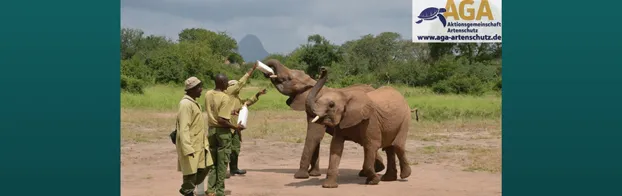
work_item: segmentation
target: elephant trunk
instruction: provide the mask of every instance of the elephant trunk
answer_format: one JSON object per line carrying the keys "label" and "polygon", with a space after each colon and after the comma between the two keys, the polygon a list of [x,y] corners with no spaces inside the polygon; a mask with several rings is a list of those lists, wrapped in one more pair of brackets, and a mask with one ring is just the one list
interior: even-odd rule
{"label": "elephant trunk", "polygon": [[[320,78],[314,86],[309,93],[307,97],[306,104],[308,112],[309,111],[313,111],[313,108],[315,108],[315,103],[317,99],[317,96],[319,92],[327,80],[327,71],[324,69],[322,69]],[[319,120],[319,116],[316,116],[314,120],[315,121]]]}
{"label": "elephant trunk", "polygon": [[275,75],[284,75],[289,74],[289,69],[283,65],[276,59],[268,59],[265,64],[272,68],[274,72]]}

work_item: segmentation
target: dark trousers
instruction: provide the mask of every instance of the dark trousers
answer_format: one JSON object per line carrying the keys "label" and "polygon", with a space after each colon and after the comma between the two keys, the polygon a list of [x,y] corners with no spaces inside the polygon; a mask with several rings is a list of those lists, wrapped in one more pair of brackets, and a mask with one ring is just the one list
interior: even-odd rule
{"label": "dark trousers", "polygon": [[236,131],[232,135],[232,139],[230,159],[229,166],[231,172],[239,170],[238,163],[238,158],[240,153],[241,145],[241,133]]}
{"label": "dark trousers", "polygon": [[209,173],[208,182],[208,193],[215,193],[216,196],[225,196],[225,180],[227,165],[229,164],[229,160],[231,152],[231,140],[232,134],[230,129],[226,128],[210,128],[208,132],[208,138],[210,143],[211,153],[212,157],[214,161],[214,169]]}
{"label": "dark trousers", "polygon": [[206,168],[199,168],[197,169],[197,173],[183,176],[183,181],[181,187],[182,188],[178,191],[183,195],[194,195],[194,190],[196,186],[197,185],[202,183],[205,179],[209,172],[211,168],[211,166],[210,166]]}

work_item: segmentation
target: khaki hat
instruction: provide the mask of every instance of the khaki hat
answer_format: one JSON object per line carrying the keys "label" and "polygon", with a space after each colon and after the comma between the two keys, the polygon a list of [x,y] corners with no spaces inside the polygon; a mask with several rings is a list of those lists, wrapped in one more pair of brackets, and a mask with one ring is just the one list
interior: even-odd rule
{"label": "khaki hat", "polygon": [[193,88],[202,82],[198,79],[199,78],[192,76],[194,77],[191,77],[185,80],[185,90],[188,90]]}
{"label": "khaki hat", "polygon": [[228,86],[231,86],[236,84],[239,82],[236,80],[229,80],[228,82]]}

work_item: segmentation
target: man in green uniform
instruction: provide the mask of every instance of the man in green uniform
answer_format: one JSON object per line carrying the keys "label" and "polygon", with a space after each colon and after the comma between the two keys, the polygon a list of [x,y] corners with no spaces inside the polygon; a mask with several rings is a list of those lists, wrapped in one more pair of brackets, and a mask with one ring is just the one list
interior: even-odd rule
{"label": "man in green uniform", "polygon": [[208,117],[207,116],[209,129],[208,132],[208,136],[212,157],[214,161],[214,167],[209,174],[208,183],[208,188],[207,192],[209,196],[221,196],[225,195],[225,178],[227,166],[229,162],[229,158],[231,151],[231,144],[232,130],[240,131],[245,128],[241,125],[233,125],[230,120],[233,112],[234,103],[229,95],[224,92],[228,85],[228,78],[223,74],[219,74],[214,78],[216,88],[205,93],[205,106]]}
{"label": "man in green uniform", "polygon": [[[233,110],[234,114],[231,119],[231,121],[234,125],[238,119],[237,113],[234,111],[239,111],[243,105],[249,106],[253,104],[258,101],[260,95],[265,94],[265,89],[259,92],[254,96],[250,98],[246,99],[242,99],[238,96],[241,90],[247,82],[249,78],[253,71],[258,67],[256,63],[251,70],[247,73],[238,81],[234,80],[230,80],[228,83],[229,86],[225,92],[227,94],[231,96],[234,102]],[[240,131],[234,131],[232,138],[232,151],[230,157],[230,165],[229,163],[230,170],[229,174],[232,176],[238,174],[245,174],[246,171],[238,168],[238,157],[240,153],[242,137]]]}
{"label": "man in green uniform", "polygon": [[202,90],[202,83],[197,77],[190,77],[185,82],[185,89],[186,93],[180,102],[177,117],[175,143],[178,156],[178,171],[181,171],[183,175],[183,182],[179,191],[182,195],[189,196],[194,196],[194,190],[197,185],[202,183],[213,165],[213,161],[209,151],[209,142],[205,132],[205,123],[201,108],[196,99],[201,96]]}

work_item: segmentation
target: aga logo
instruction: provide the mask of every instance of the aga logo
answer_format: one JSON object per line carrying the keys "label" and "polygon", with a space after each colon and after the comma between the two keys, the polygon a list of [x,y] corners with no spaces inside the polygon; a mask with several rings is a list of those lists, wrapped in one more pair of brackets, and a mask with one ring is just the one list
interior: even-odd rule
{"label": "aga logo", "polygon": [[447,23],[447,18],[453,17],[454,20],[481,20],[482,17],[486,17],[490,20],[494,20],[488,0],[482,0],[476,13],[474,8],[467,8],[467,5],[472,5],[475,3],[474,0],[461,0],[457,8],[454,0],[447,0],[446,6],[445,8],[431,7],[425,8],[418,16],[419,20],[414,23],[420,24],[424,21],[431,21],[437,19],[442,23],[443,27],[446,27]]}
{"label": "aga logo", "polygon": [[419,24],[423,22],[423,20],[433,20],[437,18],[442,22],[444,28],[446,25],[446,18],[441,14],[447,11],[445,10],[447,9],[443,8],[430,7],[423,10],[418,17],[420,20],[417,21],[416,24]]}

